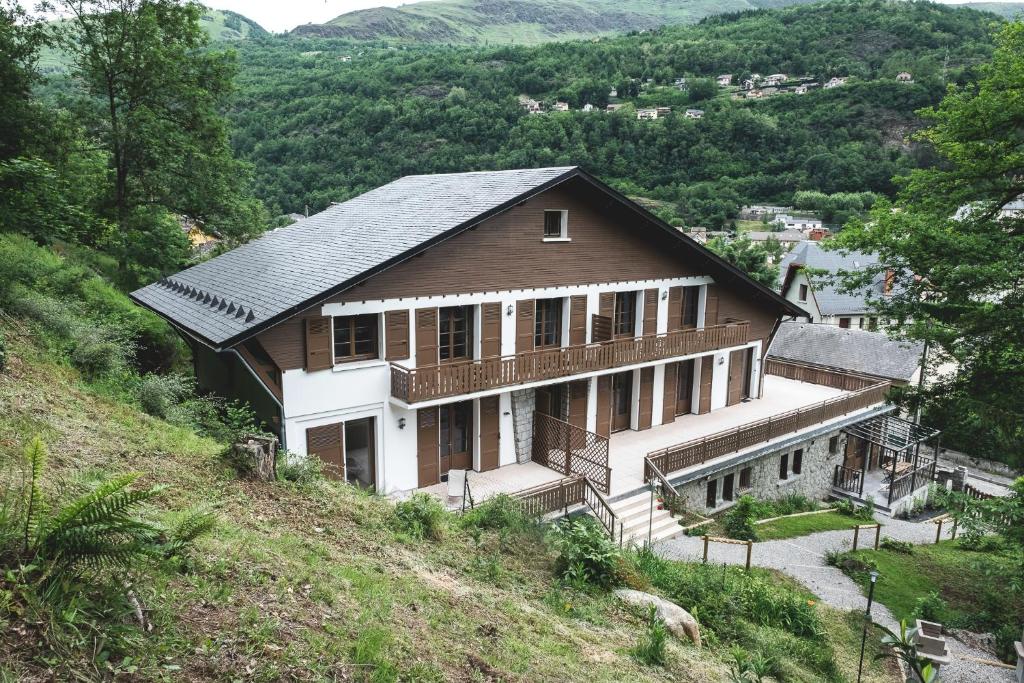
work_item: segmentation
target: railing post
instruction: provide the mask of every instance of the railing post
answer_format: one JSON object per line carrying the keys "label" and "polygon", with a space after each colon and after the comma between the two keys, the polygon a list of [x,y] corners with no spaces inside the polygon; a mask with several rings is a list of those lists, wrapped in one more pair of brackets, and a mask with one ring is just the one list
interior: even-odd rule
{"label": "railing post", "polygon": [[854,529],[854,539],[852,549],[852,551],[856,551],[858,546],[859,533],[860,525],[856,525]]}
{"label": "railing post", "polygon": [[571,429],[566,422],[565,431],[565,466],[567,475],[572,472],[571,461]]}
{"label": "railing post", "polygon": [[751,565],[752,547],[753,543],[750,539],[747,542],[747,549],[745,570],[749,573]]}
{"label": "railing post", "polygon": [[941,539],[941,534],[943,522],[944,521],[941,517],[937,522],[937,531],[936,535],[935,544],[939,543]]}
{"label": "railing post", "polygon": [[703,540],[703,558],[702,562],[706,565],[708,557],[709,536],[706,534],[702,536]]}
{"label": "railing post", "polygon": [[880,532],[881,524],[877,522],[876,526],[876,530],[874,548],[876,551],[879,549],[880,541]]}

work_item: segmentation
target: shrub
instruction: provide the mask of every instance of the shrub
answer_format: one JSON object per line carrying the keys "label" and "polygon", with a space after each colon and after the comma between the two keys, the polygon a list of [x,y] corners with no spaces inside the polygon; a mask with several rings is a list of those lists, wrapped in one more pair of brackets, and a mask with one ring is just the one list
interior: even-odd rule
{"label": "shrub", "polygon": [[767,516],[782,516],[804,512],[812,511],[818,508],[817,504],[805,496],[797,494],[790,494],[769,503],[770,510],[771,514]]}
{"label": "shrub", "polygon": [[579,587],[590,585],[602,588],[609,588],[620,584],[622,579],[620,571],[622,558],[618,549],[597,521],[589,517],[582,517],[577,519],[564,520],[553,529],[552,536],[553,542],[559,553],[556,563],[556,570],[563,580],[571,585]]}
{"label": "shrub", "polygon": [[513,532],[521,532],[539,529],[538,520],[526,513],[518,501],[506,494],[498,494],[465,513],[461,520],[463,526],[481,529],[502,530]]}
{"label": "shrub", "polygon": [[879,544],[880,548],[902,554],[913,554],[913,544],[908,541],[902,541],[889,537],[883,537]]}
{"label": "shrub", "polygon": [[932,591],[927,595],[916,599],[913,614],[916,618],[931,621],[942,621],[945,614],[947,614],[948,608],[947,602],[943,599],[937,591]]}
{"label": "shrub", "polygon": [[637,644],[632,650],[633,656],[642,663],[654,666],[664,666],[667,661],[666,644],[668,632],[664,621],[656,615],[656,610],[653,606],[649,608],[647,629]]}
{"label": "shrub", "polygon": [[755,509],[756,502],[750,495],[743,495],[724,517],[723,524],[726,534],[731,538],[741,540],[758,540],[754,522],[756,518]]}
{"label": "shrub", "polygon": [[139,401],[144,411],[152,416],[166,419],[170,416],[173,408],[193,392],[194,384],[192,378],[180,375],[165,375],[147,374],[142,378],[137,391]]}
{"label": "shrub", "polygon": [[324,479],[323,462],[318,456],[299,456],[282,450],[278,454],[276,468],[278,480],[301,484],[307,484]]}
{"label": "shrub", "polygon": [[409,499],[396,504],[393,517],[393,526],[395,530],[416,539],[440,540],[443,536],[446,523],[447,512],[440,502],[435,498],[425,493],[419,492],[413,494]]}
{"label": "shrub", "polygon": [[77,368],[90,380],[109,375],[128,366],[132,355],[129,343],[116,337],[111,331],[98,327],[83,327],[75,330],[73,334],[73,349],[71,353],[72,364]]}
{"label": "shrub", "polygon": [[874,504],[870,497],[864,506],[858,506],[850,500],[842,499],[835,501],[832,505],[833,509],[839,513],[859,520],[870,521],[874,520]]}

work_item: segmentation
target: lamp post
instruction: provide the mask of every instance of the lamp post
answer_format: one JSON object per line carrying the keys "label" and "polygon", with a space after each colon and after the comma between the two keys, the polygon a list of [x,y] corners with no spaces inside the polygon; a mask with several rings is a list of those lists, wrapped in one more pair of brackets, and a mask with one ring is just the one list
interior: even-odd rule
{"label": "lamp post", "polygon": [[867,629],[871,619],[870,615],[873,598],[874,589],[879,575],[877,571],[872,571],[870,574],[870,583],[868,599],[862,633],[862,642],[858,672],[857,682],[860,683],[861,679],[866,642]]}

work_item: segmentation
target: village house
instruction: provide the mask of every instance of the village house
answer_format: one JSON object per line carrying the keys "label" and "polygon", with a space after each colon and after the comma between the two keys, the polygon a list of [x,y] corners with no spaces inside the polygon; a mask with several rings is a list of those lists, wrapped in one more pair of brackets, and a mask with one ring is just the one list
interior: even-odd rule
{"label": "village house", "polygon": [[835,278],[845,273],[857,272],[878,265],[877,255],[856,252],[844,253],[826,250],[817,241],[802,241],[780,261],[780,292],[789,301],[802,307],[806,313],[801,318],[809,322],[826,324],[848,329],[852,328],[874,330],[882,326],[869,301],[871,297],[880,298],[892,292],[892,275],[886,272],[877,273],[869,291],[846,292]]}
{"label": "village house", "polygon": [[540,102],[524,95],[519,96],[519,104],[529,113],[533,114],[542,112],[542,107]]}
{"label": "village house", "polygon": [[800,84],[795,87],[793,91],[796,94],[806,94],[809,88],[808,84]]}
{"label": "village house", "polygon": [[792,211],[793,207],[787,206],[765,205],[751,205],[740,208],[739,218],[746,220],[759,220],[766,216],[772,216],[787,213]]}
{"label": "village house", "polygon": [[704,114],[704,110],[700,109],[686,109],[684,114],[685,118],[694,119],[699,119],[703,118]]}
{"label": "village house", "polygon": [[757,85],[757,81],[752,78],[748,78],[743,80],[741,84],[742,90],[748,91],[754,89]]}
{"label": "village house", "polygon": [[743,234],[751,241],[758,243],[764,243],[773,240],[779,243],[784,253],[790,250],[805,239],[806,235],[801,230],[783,230],[781,231],[750,231]]}
{"label": "village house", "polygon": [[763,97],[763,92],[759,89],[754,89],[747,91],[745,95],[746,99],[759,99]]}
{"label": "village house", "polygon": [[606,112],[612,112],[622,108],[624,105],[620,103],[610,103],[606,105]]}
{"label": "village house", "polygon": [[847,79],[846,77],[833,77],[823,85],[823,88],[830,89],[841,86],[845,84]]}
{"label": "village house", "polygon": [[582,110],[584,112],[592,112],[596,110],[596,107],[589,103],[587,103],[583,105]]}
{"label": "village house", "polygon": [[[764,356],[782,320],[805,312],[576,166],[404,177],[133,292],[132,299],[167,319],[191,346],[199,389],[248,402],[294,458],[320,457],[328,475],[389,495],[422,489],[446,499],[454,493],[469,504],[500,492],[514,493],[543,513],[576,503],[590,508],[614,538],[668,537],[681,531],[668,510],[652,510],[641,520],[635,511],[648,508],[652,489],[706,512],[725,509],[745,490],[764,498],[796,493],[820,498],[832,491],[849,429],[888,415],[887,383],[834,371],[813,370]],[[724,430],[737,439],[704,439]]]}
{"label": "village house", "polygon": [[820,230],[824,225],[820,219],[807,217],[794,216],[783,213],[775,216],[772,222],[786,230],[793,230],[806,232],[812,230]]}
{"label": "village house", "polygon": [[687,90],[688,86],[687,78],[683,77],[678,77],[674,79],[673,84],[678,90],[683,91]]}
{"label": "village house", "polygon": [[608,98],[613,98],[618,96],[618,93],[616,88],[611,88],[608,94]]}
{"label": "village house", "polygon": [[768,86],[779,86],[787,80],[787,75],[780,73],[778,74],[772,74],[768,76],[763,79],[763,85]]}
{"label": "village house", "polygon": [[556,101],[552,106],[552,110],[561,112],[568,111],[570,108],[568,103],[563,101]]}
{"label": "village house", "polygon": [[724,74],[716,77],[717,84],[721,87],[727,87],[731,85],[733,76],[732,74]]}
{"label": "village house", "polygon": [[658,118],[659,114],[657,108],[643,108],[636,110],[636,116],[638,120],[654,120]]}
{"label": "village house", "polygon": [[906,71],[900,71],[896,76],[897,82],[908,83],[912,83],[913,79],[911,73]]}

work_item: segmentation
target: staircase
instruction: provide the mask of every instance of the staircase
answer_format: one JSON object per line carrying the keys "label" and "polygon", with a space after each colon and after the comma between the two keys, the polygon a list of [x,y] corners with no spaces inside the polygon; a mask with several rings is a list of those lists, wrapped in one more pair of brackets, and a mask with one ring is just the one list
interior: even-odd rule
{"label": "staircase", "polygon": [[622,526],[622,545],[635,544],[640,547],[647,542],[649,528],[651,541],[655,542],[674,537],[682,533],[682,528],[674,517],[665,509],[658,509],[658,501],[655,497],[652,519],[651,510],[651,493],[648,488],[640,492],[610,504],[618,521]]}

